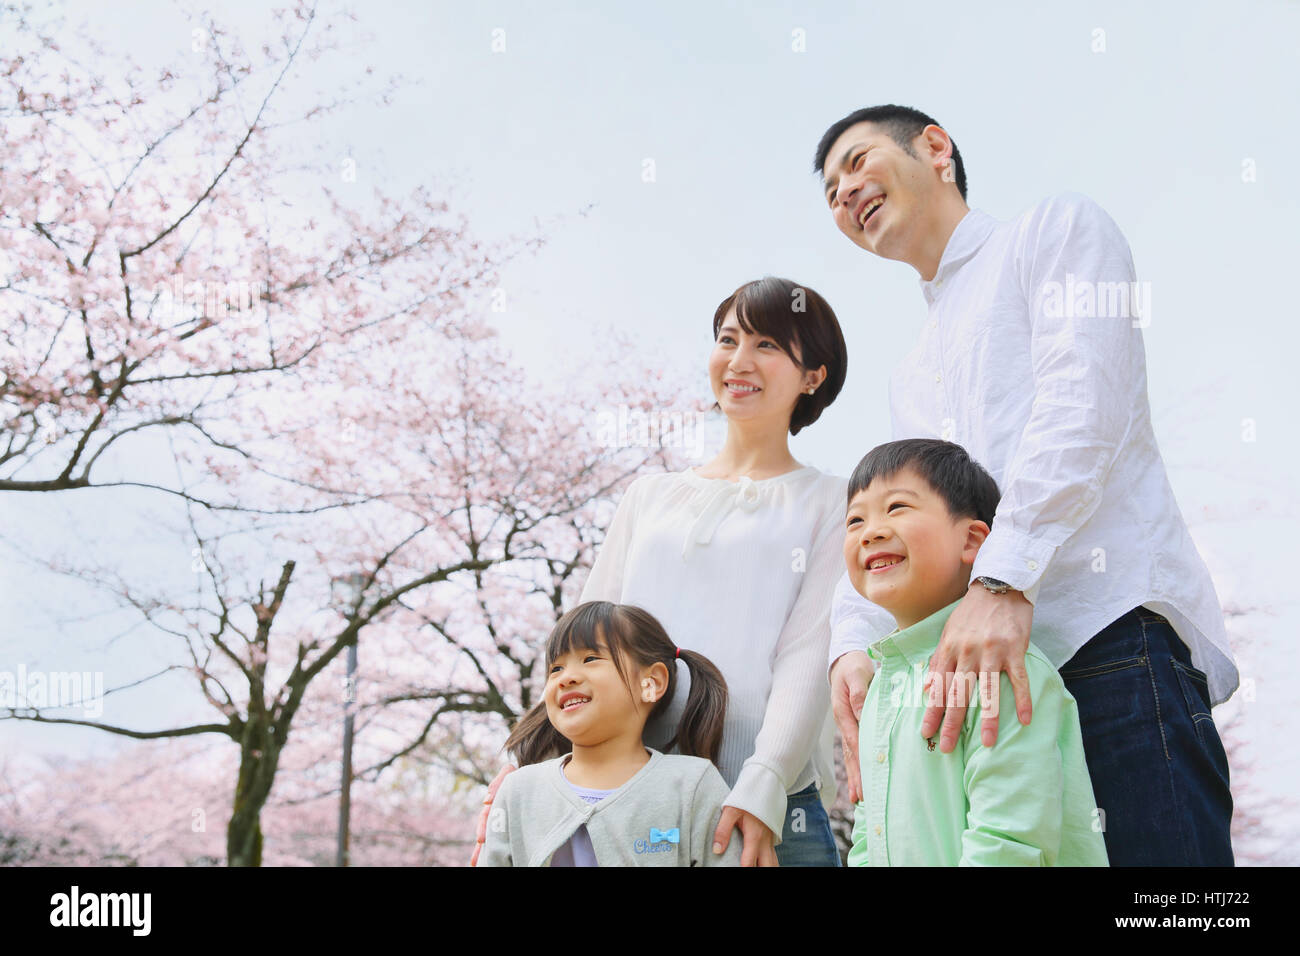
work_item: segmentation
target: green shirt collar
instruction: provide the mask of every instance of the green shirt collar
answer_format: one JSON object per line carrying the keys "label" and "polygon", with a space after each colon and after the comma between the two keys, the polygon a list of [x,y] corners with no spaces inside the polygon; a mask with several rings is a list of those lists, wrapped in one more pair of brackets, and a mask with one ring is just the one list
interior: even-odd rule
{"label": "green shirt collar", "polygon": [[945,624],[960,601],[959,599],[906,629],[895,631],[870,645],[867,651],[874,661],[881,663],[900,657],[913,666],[924,666],[933,654],[942,635]]}

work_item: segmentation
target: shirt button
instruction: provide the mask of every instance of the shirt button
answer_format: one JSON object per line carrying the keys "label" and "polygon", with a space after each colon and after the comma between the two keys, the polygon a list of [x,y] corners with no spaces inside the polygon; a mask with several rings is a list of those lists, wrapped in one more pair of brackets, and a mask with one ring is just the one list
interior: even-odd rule
{"label": "shirt button", "polygon": [[874,829],[875,835],[880,836],[882,833],[882,827],[878,825]]}
{"label": "shirt button", "polygon": [[941,380],[941,375],[937,373],[936,373],[935,378],[935,382],[940,384]]}
{"label": "shirt button", "polygon": [[884,763],[886,759],[886,754],[882,751],[878,753],[877,758],[878,763]]}
{"label": "shirt button", "polygon": [[1028,569],[1032,571],[1037,569],[1038,566],[1036,561],[1032,560],[1028,560],[1027,565]]}
{"label": "shirt button", "polygon": [[936,329],[938,324],[936,320],[931,320],[930,325],[931,330]]}

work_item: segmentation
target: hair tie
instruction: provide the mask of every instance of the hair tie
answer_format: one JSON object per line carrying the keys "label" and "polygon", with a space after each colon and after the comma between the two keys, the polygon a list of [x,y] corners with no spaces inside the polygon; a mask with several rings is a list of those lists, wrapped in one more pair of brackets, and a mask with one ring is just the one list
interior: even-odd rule
{"label": "hair tie", "polygon": [[680,647],[675,647],[675,658],[680,658],[680,651],[681,651]]}

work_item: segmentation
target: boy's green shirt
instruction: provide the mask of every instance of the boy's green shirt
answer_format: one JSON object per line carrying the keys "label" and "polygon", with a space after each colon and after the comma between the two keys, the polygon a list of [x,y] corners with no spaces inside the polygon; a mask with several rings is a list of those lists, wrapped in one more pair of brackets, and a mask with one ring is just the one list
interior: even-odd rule
{"label": "boy's green shirt", "polygon": [[856,806],[849,865],[954,865],[1107,866],[1103,835],[1104,815],[1097,809],[1084,754],[1076,704],[1050,661],[1031,642],[1025,659],[1033,708],[1031,724],[1023,726],[1017,717],[1013,690],[1006,674],[1001,674],[998,739],[992,749],[980,743],[980,703],[978,685],[969,689],[970,704],[953,753],[941,753],[938,732],[928,741],[921,736],[926,668],[957,601],[920,622],[877,641],[868,652],[877,666],[862,709],[859,743],[864,800]]}

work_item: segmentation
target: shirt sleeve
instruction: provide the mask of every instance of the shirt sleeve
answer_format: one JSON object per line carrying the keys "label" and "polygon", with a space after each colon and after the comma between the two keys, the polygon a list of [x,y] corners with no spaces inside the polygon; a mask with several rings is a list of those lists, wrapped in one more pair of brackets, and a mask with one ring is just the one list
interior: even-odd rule
{"label": "shirt sleeve", "polygon": [[581,593],[580,603],[591,601],[608,601],[621,604],[624,572],[635,526],[638,495],[641,478],[631,483],[621,498]]}
{"label": "shirt sleeve", "polygon": [[499,787],[490,811],[486,831],[484,846],[478,862],[479,867],[513,867],[509,829],[508,803],[511,786],[509,774]]}
{"label": "shirt sleeve", "polygon": [[1017,719],[1014,695],[1008,676],[1002,674],[999,698],[999,735],[992,749],[980,744],[980,708],[970,708],[963,729],[966,758],[964,782],[969,807],[962,837],[959,866],[1047,866],[1058,860],[1062,841],[1065,774],[1059,740],[1062,722],[1067,712],[1063,686],[1048,663],[1032,656],[1025,659],[1035,706],[1033,720],[1027,727]]}
{"label": "shirt sleeve", "polygon": [[869,645],[896,629],[896,623],[889,612],[864,598],[853,586],[846,570],[842,570],[833,598],[830,619],[831,634],[828,667],[832,667],[838,658],[851,651],[866,651]]}
{"label": "shirt sleeve", "polygon": [[842,566],[842,513],[826,498],[821,508],[800,590],[774,648],[772,682],[761,728],[756,738],[754,754],[745,762],[726,804],[751,813],[772,830],[776,846],[781,842],[789,788],[810,760],[829,711],[829,687],[824,670],[830,634],[829,619],[834,583]]}
{"label": "shirt sleeve", "polygon": [[691,836],[692,864],[706,866],[740,866],[742,850],[742,842],[739,832],[734,832],[723,855],[714,854],[712,850],[713,835],[717,827],[728,792],[727,784],[717,769],[710,764],[698,783],[692,803]]}
{"label": "shirt sleeve", "polygon": [[987,575],[1005,581],[1035,601],[1038,583],[1058,548],[1086,522],[1098,506],[1108,474],[1130,426],[1133,411],[1146,403],[1145,361],[1139,320],[1130,299],[1135,273],[1128,245],[1112,218],[1087,197],[1066,194],[1048,199],[1025,219],[1015,258],[1028,308],[1034,395],[1030,416],[1001,480],[1002,495],[990,533],[973,564],[972,577]]}

